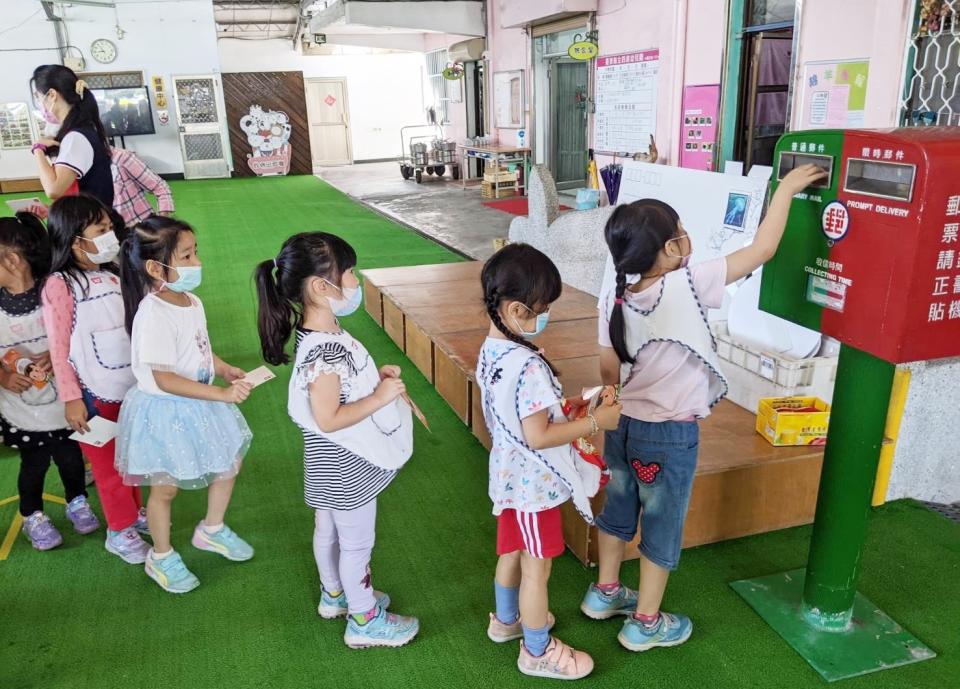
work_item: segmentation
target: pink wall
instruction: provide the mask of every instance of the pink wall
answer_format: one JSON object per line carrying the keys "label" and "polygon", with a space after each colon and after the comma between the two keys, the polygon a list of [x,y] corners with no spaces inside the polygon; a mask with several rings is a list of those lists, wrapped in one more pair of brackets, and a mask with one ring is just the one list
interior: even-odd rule
{"label": "pink wall", "polygon": [[[531,45],[530,40],[522,29],[512,28],[502,28],[500,4],[498,0],[487,2],[488,32],[487,43],[490,60],[487,78],[488,92],[488,124],[492,127],[494,123],[492,92],[493,74],[497,72],[523,69],[526,88],[526,130],[530,130],[532,95]],[[514,143],[517,130],[493,128],[489,134],[499,137],[502,141]]]}
{"label": "pink wall", "polygon": [[[444,135],[449,139],[459,142],[466,138],[467,133],[466,112],[466,102],[449,104],[448,110],[449,124],[444,126]],[[425,34],[425,46],[427,52],[440,49],[447,49],[454,44],[472,38],[464,35],[436,34]],[[428,84],[423,87],[428,89]]]}
{"label": "pink wall", "polygon": [[[684,86],[721,83],[726,34],[727,2],[719,0],[598,0],[595,18],[601,56],[658,47],[661,52],[656,134],[662,162],[675,164],[679,156],[681,101]],[[900,81],[903,73],[903,54],[913,9],[913,0],[804,0],[795,80],[802,79],[803,65],[806,61],[869,58],[870,62],[865,124],[869,127],[892,126],[897,120]],[[521,29],[502,27],[511,21],[510,3],[504,12],[501,0],[493,0],[487,4],[490,73],[524,68],[527,87],[527,129],[531,129],[532,88],[531,41]],[[556,11],[557,0],[523,0],[523,15],[536,16],[535,7],[545,16]],[[513,141],[514,130],[496,130],[503,141]],[[793,127],[799,122],[799,103],[793,112]],[[602,157],[598,161],[601,166],[609,161]]]}
{"label": "pink wall", "polygon": [[[904,72],[904,58],[907,36],[913,17],[913,2],[909,0],[846,0],[842,2],[832,2],[828,0],[809,0],[804,3],[795,76],[795,93],[800,91],[804,63],[811,61],[869,58],[870,63],[866,98],[865,127],[889,127],[898,124],[899,88]],[[801,112],[800,103],[795,102],[791,125],[795,127],[799,125]]]}

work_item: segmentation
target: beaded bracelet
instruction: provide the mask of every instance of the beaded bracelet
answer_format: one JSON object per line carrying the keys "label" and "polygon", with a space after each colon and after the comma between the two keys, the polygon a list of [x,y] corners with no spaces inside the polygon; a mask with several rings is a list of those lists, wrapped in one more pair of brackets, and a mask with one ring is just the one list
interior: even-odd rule
{"label": "beaded bracelet", "polygon": [[590,436],[594,435],[600,431],[599,426],[597,421],[592,413],[588,413],[587,416],[591,423],[591,427]]}

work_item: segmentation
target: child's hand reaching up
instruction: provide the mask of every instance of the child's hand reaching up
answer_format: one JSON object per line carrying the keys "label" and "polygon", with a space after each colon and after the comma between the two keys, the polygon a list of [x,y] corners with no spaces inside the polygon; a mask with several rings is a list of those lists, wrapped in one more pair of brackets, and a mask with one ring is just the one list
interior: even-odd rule
{"label": "child's hand reaching up", "polygon": [[798,167],[787,174],[780,182],[778,190],[782,189],[791,196],[802,191],[818,180],[827,176],[827,172],[821,168],[813,164],[806,164]]}
{"label": "child's hand reaching up", "polygon": [[252,389],[252,385],[242,380],[237,380],[227,387],[221,388],[222,392],[222,401],[234,404],[239,404],[245,401],[249,396]]}

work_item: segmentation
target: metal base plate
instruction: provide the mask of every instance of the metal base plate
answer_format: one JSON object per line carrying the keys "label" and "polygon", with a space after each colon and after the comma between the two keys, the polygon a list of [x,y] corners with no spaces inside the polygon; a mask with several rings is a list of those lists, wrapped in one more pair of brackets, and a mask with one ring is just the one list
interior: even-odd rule
{"label": "metal base plate", "polygon": [[801,606],[805,575],[804,568],[769,576],[732,582],[731,586],[764,620],[827,681],[834,681],[935,658],[936,654],[874,605],[870,600],[858,593],[854,602],[852,623],[845,632],[824,632],[816,630],[802,617]]}

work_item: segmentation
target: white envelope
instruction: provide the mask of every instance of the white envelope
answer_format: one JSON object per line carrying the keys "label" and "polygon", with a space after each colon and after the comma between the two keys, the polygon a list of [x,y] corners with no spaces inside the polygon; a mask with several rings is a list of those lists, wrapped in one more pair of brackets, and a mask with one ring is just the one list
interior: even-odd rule
{"label": "white envelope", "polygon": [[265,366],[262,366],[252,371],[248,372],[242,380],[248,383],[253,387],[256,387],[275,378],[275,374],[270,369]]}
{"label": "white envelope", "polygon": [[87,424],[90,431],[82,434],[75,431],[69,438],[78,442],[91,445],[95,447],[102,447],[108,443],[116,437],[118,433],[118,424],[101,416],[97,416],[88,420]]}

